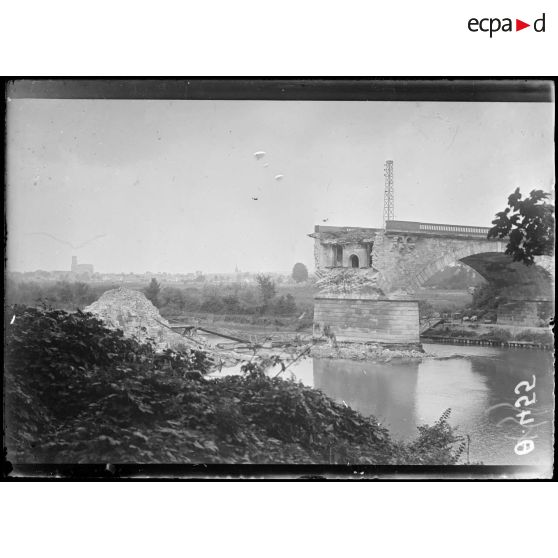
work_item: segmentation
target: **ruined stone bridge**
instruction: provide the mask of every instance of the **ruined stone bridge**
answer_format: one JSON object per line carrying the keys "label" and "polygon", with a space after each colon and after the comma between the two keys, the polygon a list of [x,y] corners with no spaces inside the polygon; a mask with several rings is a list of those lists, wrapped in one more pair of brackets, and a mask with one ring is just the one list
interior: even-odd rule
{"label": "ruined stone bridge", "polygon": [[497,286],[505,302],[498,307],[498,322],[503,324],[538,325],[542,317],[553,305],[553,257],[536,257],[535,265],[529,266],[512,261],[511,257],[505,254],[506,241],[487,239],[489,229],[485,227],[401,221],[386,222],[386,229],[316,226],[311,237],[315,239],[315,260],[319,291],[315,298],[315,335],[322,335],[325,328],[340,340],[406,343],[418,342],[419,328],[418,303],[413,294],[436,273],[452,263],[462,262],[471,267],[489,282]]}

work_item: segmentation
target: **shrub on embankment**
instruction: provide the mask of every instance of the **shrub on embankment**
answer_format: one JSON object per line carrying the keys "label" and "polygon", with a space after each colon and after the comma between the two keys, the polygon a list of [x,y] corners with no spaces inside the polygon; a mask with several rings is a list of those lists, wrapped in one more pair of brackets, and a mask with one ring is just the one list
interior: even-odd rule
{"label": "shrub on embankment", "polygon": [[89,314],[16,307],[6,317],[6,439],[9,459],[17,462],[206,463],[291,463],[450,464],[457,462],[464,447],[447,422],[447,413],[432,427],[421,427],[417,439],[411,444],[396,443],[374,417],[367,418],[334,401],[321,392],[295,382],[266,376],[263,363],[247,364],[244,376],[231,376],[214,380],[203,376],[211,364],[203,352],[198,351],[155,353],[151,347],[123,337],[121,332],[106,329],[98,319]]}

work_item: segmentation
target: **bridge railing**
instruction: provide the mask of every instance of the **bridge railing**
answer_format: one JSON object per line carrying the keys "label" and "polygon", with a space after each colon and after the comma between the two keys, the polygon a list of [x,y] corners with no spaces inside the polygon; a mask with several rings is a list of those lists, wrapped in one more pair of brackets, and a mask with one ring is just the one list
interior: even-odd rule
{"label": "bridge railing", "polygon": [[464,236],[482,238],[486,239],[489,229],[488,227],[470,226],[416,222],[391,220],[386,222],[386,232],[393,232],[426,233],[431,234]]}

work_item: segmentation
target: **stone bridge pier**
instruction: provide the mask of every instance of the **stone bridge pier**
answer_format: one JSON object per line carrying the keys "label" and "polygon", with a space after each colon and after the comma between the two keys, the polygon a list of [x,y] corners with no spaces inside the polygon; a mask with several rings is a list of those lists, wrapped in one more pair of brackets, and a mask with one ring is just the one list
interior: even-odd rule
{"label": "stone bridge pier", "polygon": [[372,341],[401,344],[418,343],[419,337],[418,302],[414,295],[433,275],[452,263],[461,262],[471,267],[490,283],[496,286],[504,302],[498,308],[498,323],[528,326],[541,325],[554,310],[554,263],[552,257],[537,257],[535,265],[529,266],[515,262],[505,252],[506,241],[487,240],[488,228],[480,227],[401,221],[387,221],[385,229],[317,226],[312,236],[315,240],[315,257],[319,291],[315,298],[314,332],[316,336],[333,333],[337,339],[351,341]]}

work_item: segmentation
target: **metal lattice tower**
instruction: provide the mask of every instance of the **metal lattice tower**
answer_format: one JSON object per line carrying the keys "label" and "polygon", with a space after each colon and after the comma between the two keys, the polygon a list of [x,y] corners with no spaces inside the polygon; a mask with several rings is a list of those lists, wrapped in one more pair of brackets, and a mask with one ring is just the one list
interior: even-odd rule
{"label": "metal lattice tower", "polygon": [[383,222],[383,227],[385,230],[386,221],[394,219],[394,194],[393,171],[393,160],[386,160],[384,168],[385,184],[384,199]]}

